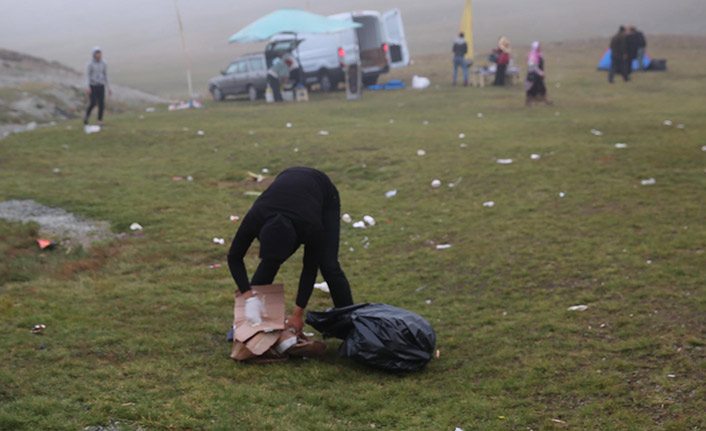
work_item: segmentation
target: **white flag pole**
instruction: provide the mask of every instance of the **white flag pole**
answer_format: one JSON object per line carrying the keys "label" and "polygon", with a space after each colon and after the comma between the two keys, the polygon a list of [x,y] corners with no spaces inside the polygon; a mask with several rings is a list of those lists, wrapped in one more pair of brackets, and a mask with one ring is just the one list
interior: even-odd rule
{"label": "white flag pole", "polygon": [[192,83],[190,67],[190,61],[186,45],[184,33],[183,26],[177,2],[177,0],[173,0],[174,2],[176,12],[178,21],[184,55],[186,65],[187,79],[189,96],[192,100],[194,98],[192,86]]}

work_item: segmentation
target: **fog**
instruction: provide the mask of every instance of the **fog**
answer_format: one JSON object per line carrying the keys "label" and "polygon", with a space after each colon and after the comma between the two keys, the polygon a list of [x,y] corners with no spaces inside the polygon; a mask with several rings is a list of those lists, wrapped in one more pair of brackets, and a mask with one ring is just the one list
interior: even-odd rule
{"label": "fog", "polygon": [[[174,89],[184,83],[184,61],[173,0],[0,0],[0,46],[61,62],[81,70],[88,59],[92,45],[101,45],[110,68],[111,78],[124,84],[167,95],[177,93]],[[517,44],[529,44],[533,39],[547,42],[611,36],[621,23],[635,24],[648,34],[706,34],[706,1],[702,0],[473,0],[475,52],[487,52],[499,35],[504,34]],[[296,7],[323,14],[365,9],[384,11],[396,7],[401,9],[412,56],[436,52],[447,53],[458,28],[465,0],[355,0],[324,1],[318,0],[245,2],[228,0],[179,0],[196,89],[203,92],[206,79],[239,54],[260,49],[261,44],[227,44],[228,37],[255,19],[281,7]]]}

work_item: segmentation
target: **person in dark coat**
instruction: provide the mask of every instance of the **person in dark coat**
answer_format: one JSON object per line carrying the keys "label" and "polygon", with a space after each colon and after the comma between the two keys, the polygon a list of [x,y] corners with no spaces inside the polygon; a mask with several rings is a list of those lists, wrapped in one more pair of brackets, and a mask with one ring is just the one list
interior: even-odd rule
{"label": "person in dark coat", "polygon": [[[334,306],[338,308],[354,304],[349,283],[338,261],[338,254],[340,235],[340,201],[338,191],[327,175],[315,169],[303,167],[284,169],[255,202],[244,218],[232,242],[228,255],[228,263],[231,274],[240,291],[246,299],[245,314],[249,321],[256,323],[262,305],[251,290],[251,286],[271,284],[282,264],[303,244],[304,248],[303,265],[300,277],[295,309],[286,325],[300,332],[304,324],[303,314],[312,293],[317,274],[320,270],[329,287]],[[244,263],[244,257],[256,237],[260,244],[259,256],[261,261],[250,282]],[[251,320],[252,313],[257,314]]]}
{"label": "person in dark coat", "polygon": [[468,47],[466,42],[464,38],[464,33],[460,32],[452,47],[452,51],[454,55],[453,60],[454,71],[453,76],[453,80],[452,84],[455,86],[457,82],[457,73],[459,68],[461,68],[463,75],[464,82],[464,86],[468,86],[468,66],[465,59],[465,56],[468,51]]}
{"label": "person in dark coat", "polygon": [[646,52],[646,39],[643,33],[635,27],[633,25],[632,29],[637,47],[636,57],[638,60],[638,70],[644,70],[644,66],[643,62]]}
{"label": "person in dark coat", "polygon": [[639,38],[633,26],[628,26],[625,36],[625,42],[627,55],[627,59],[626,63],[628,76],[632,73],[633,61],[638,58],[639,42]]}
{"label": "person in dark coat", "polygon": [[613,83],[615,74],[620,73],[626,83],[629,79],[627,65],[626,30],[624,26],[620,26],[618,33],[611,39],[610,47],[611,49],[611,65],[608,76],[608,82]]}

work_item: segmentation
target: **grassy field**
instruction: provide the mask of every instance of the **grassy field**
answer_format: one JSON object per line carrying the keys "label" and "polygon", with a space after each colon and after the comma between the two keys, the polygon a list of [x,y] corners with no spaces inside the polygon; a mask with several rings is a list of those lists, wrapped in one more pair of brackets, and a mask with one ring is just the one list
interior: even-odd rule
{"label": "grassy field", "polygon": [[[209,104],[204,110],[111,115],[100,134],[84,135],[77,121],[0,140],[0,199],[27,198],[111,223],[116,233],[126,232],[133,221],[144,225],[144,233],[67,255],[61,248],[42,252],[33,245],[37,226],[0,223],[0,353],[0,430],[76,430],[115,423],[127,430],[455,430],[706,430],[706,151],[704,43],[665,39],[652,45],[652,55],[669,58],[670,72],[639,74],[632,83],[609,86],[595,68],[603,47],[584,45],[546,47],[548,84],[555,106],[525,109],[522,88],[451,88],[448,57],[421,58],[397,77],[420,73],[433,79],[431,89],[365,93],[362,101],[345,103],[342,92],[313,96],[311,103],[274,106],[237,101]],[[365,231],[343,224],[340,258],[359,302],[384,302],[418,312],[436,326],[439,354],[421,373],[389,375],[338,357],[333,339],[324,358],[262,366],[232,363],[225,335],[231,321],[233,284],[224,261],[227,247],[212,243],[212,237],[231,238],[238,226],[228,216],[244,215],[254,200],[243,192],[262,188],[246,179],[246,172],[267,168],[272,174],[300,164],[325,170],[340,189],[344,210],[358,220],[369,213],[379,224]],[[301,251],[280,272],[292,309]],[[330,298],[316,290],[309,309],[329,308]],[[27,332],[38,322],[48,325],[43,336]],[[251,271],[257,263],[255,246],[246,262]],[[566,311],[576,304],[587,304],[587,311]],[[513,158],[512,165],[496,164],[497,158]],[[172,177],[189,175],[194,181],[172,181]],[[444,182],[437,190],[429,186],[434,178]],[[394,188],[399,193],[389,200],[384,193]],[[438,251],[434,245],[447,243],[453,247]]]}

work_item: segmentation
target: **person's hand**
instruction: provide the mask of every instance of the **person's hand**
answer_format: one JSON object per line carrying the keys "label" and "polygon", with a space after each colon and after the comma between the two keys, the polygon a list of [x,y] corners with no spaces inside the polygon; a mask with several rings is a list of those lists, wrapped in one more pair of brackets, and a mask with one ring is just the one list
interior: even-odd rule
{"label": "person's hand", "polygon": [[297,306],[292,314],[287,321],[285,327],[294,329],[297,333],[301,332],[304,326],[303,313],[304,309],[298,306]]}
{"label": "person's hand", "polygon": [[90,95],[92,91],[90,87],[86,89],[86,94]]}
{"label": "person's hand", "polygon": [[251,325],[257,325],[262,323],[262,312],[264,311],[264,307],[260,299],[256,296],[252,296],[246,299],[245,308],[245,316],[248,321]]}

